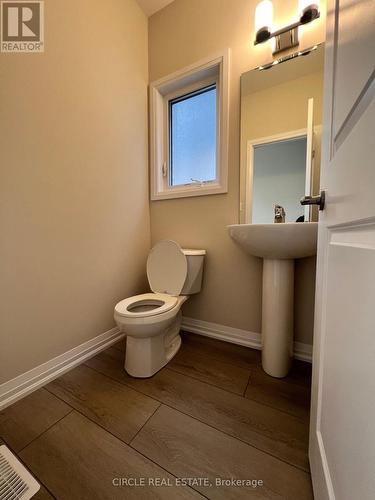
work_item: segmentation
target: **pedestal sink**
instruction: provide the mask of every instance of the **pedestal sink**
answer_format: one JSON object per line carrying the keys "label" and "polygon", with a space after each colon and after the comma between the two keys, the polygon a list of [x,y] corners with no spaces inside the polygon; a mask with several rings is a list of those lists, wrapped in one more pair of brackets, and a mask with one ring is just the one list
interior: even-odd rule
{"label": "pedestal sink", "polygon": [[281,378],[287,375],[291,366],[293,355],[293,339],[294,335],[293,324],[294,294],[294,259],[312,256],[316,254],[318,222],[307,222],[305,223],[254,224],[240,224],[228,226],[229,234],[245,251],[254,256],[263,258],[262,328],[262,365],[265,372],[274,377]]}

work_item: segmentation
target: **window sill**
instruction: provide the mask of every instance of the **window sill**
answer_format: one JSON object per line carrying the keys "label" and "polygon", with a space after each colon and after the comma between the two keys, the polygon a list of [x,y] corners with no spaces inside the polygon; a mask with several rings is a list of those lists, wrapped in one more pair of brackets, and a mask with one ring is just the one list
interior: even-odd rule
{"label": "window sill", "polygon": [[223,186],[217,183],[203,186],[183,186],[174,188],[151,194],[151,201],[171,199],[191,197],[203,196],[219,194],[224,194],[228,192],[227,186]]}

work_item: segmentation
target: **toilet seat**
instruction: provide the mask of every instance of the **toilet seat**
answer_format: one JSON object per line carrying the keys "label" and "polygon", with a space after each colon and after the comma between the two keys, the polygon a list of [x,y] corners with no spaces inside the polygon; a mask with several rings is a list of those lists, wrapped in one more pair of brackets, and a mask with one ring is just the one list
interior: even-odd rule
{"label": "toilet seat", "polygon": [[[175,307],[178,302],[178,298],[167,294],[159,293],[147,293],[145,294],[137,295],[120,301],[115,307],[115,312],[121,316],[131,318],[142,318],[154,316],[164,313]],[[137,306],[146,306],[149,305],[155,305],[155,307],[149,310],[137,311]]]}

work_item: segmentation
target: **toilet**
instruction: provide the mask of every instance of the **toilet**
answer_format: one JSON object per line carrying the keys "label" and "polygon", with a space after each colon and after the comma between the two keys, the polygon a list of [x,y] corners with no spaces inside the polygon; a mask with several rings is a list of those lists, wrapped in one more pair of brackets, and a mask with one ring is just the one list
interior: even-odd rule
{"label": "toilet", "polygon": [[178,243],[168,240],[163,240],[156,244],[150,251],[147,262],[147,276],[152,292],[134,296],[121,301],[115,306],[114,318],[118,326],[127,336],[126,341],[125,369],[128,374],[134,377],[145,378],[152,376],[169,362],[178,351],[181,344],[180,330],[182,317],[181,306],[187,300],[188,296],[200,292],[201,288],[205,250],[182,249]]}

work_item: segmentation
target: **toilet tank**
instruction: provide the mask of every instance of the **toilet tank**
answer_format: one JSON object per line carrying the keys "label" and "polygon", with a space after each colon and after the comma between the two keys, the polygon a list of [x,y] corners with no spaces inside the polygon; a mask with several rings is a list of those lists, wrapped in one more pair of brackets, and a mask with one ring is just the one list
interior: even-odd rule
{"label": "toilet tank", "polygon": [[186,257],[187,261],[187,276],[182,290],[180,295],[189,295],[199,293],[201,289],[202,282],[203,268],[204,258],[206,254],[205,250],[186,249],[182,249],[182,250]]}

